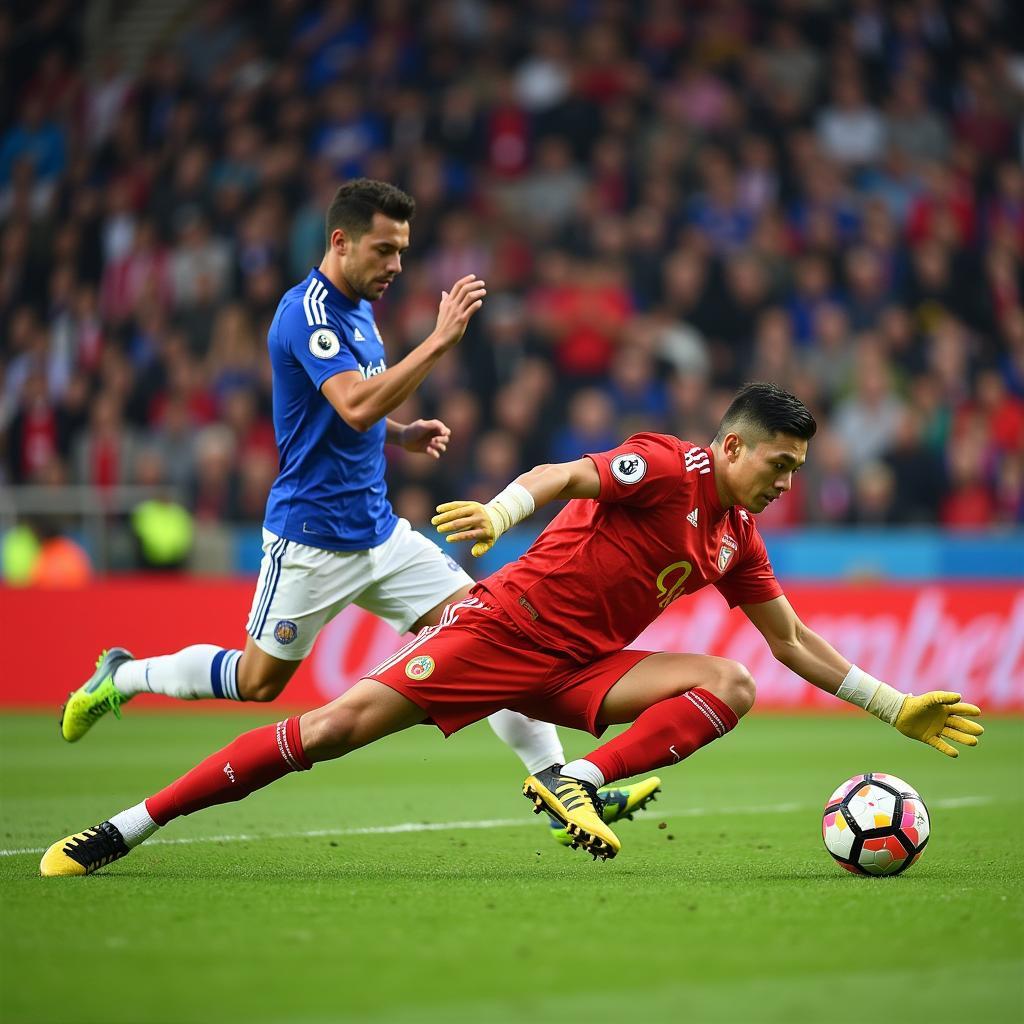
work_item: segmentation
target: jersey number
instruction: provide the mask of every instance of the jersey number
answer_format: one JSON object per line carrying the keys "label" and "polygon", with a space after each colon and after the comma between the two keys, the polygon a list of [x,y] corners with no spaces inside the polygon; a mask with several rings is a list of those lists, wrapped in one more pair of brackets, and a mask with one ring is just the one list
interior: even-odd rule
{"label": "jersey number", "polygon": [[686,582],[692,571],[692,564],[687,561],[680,561],[669,565],[660,572],[657,578],[657,583],[659,599],[659,606],[663,609],[682,594]]}

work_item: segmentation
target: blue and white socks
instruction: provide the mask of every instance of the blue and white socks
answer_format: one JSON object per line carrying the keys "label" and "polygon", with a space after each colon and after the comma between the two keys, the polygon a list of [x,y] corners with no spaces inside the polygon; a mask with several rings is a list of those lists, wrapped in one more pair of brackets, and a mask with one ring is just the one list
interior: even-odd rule
{"label": "blue and white socks", "polygon": [[122,663],[114,672],[114,682],[118,690],[126,697],[148,692],[161,694],[185,700],[220,698],[242,701],[238,690],[237,669],[243,651],[223,648],[210,644],[197,644],[173,654],[139,659]]}

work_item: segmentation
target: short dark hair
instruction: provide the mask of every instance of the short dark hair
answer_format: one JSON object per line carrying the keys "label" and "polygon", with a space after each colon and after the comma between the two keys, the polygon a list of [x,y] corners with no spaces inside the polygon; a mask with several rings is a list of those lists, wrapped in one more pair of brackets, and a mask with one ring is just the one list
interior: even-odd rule
{"label": "short dark hair", "polygon": [[339,187],[327,211],[325,228],[326,246],[330,247],[333,231],[340,228],[353,239],[358,239],[370,228],[374,214],[378,212],[393,220],[400,221],[410,221],[415,212],[415,200],[399,188],[386,182],[359,177]]}
{"label": "short dark hair", "polygon": [[802,401],[787,391],[772,383],[766,382],[752,382],[744,385],[737,393],[720,422],[714,441],[720,443],[728,432],[733,431],[742,434],[744,429],[756,435],[771,437],[780,433],[809,441],[815,434],[817,425],[814,417]]}

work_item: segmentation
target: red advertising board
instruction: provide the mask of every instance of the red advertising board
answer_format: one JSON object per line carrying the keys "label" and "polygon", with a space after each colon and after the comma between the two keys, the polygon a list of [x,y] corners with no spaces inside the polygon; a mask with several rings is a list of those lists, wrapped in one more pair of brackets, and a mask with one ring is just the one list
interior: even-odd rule
{"label": "red advertising board", "polygon": [[[905,690],[946,689],[961,692],[989,712],[1024,712],[1024,590],[1007,584],[957,584],[915,586],[878,584],[793,586],[786,591],[804,622],[866,670]],[[55,706],[86,678],[100,648],[118,643],[140,656],[169,653],[194,642],[241,646],[252,593],[251,580],[209,581],[138,577],[112,579],[81,590],[0,590],[0,609],[5,655],[0,675],[0,706]],[[773,659],[763,640],[738,609],[731,611],[712,588],[672,605],[633,645],[641,649],[704,652],[737,659],[749,667],[757,681],[759,710],[836,709],[835,700],[805,683]],[[280,699],[290,707],[312,707],[333,698],[400,645],[400,637],[380,621],[354,607],[340,614],[323,632],[311,656]],[[142,697],[134,706],[159,705],[159,698]]]}

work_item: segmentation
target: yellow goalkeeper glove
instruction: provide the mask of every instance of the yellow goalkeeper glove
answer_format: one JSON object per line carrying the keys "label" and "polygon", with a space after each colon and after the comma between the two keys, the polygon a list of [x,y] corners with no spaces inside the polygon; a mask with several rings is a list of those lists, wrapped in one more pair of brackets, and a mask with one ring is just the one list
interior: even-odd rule
{"label": "yellow goalkeeper glove", "polygon": [[932,691],[919,696],[907,695],[892,725],[902,734],[925,743],[949,757],[958,758],[958,751],[946,740],[951,740],[966,746],[976,746],[984,730],[980,724],[969,719],[980,716],[981,710],[976,705],[961,702],[961,694],[943,691]]}
{"label": "yellow goalkeeper glove", "polygon": [[854,664],[835,693],[837,697],[864,709],[909,737],[927,744],[949,757],[957,758],[959,752],[946,741],[950,740],[968,746],[976,746],[984,730],[981,724],[968,720],[980,716],[981,712],[976,705],[961,702],[961,694],[943,691],[932,691],[918,696],[903,693],[866,673]]}
{"label": "yellow goalkeeper glove", "polygon": [[512,482],[503,490],[485,505],[476,501],[464,500],[445,503],[436,507],[437,515],[430,521],[449,543],[472,540],[476,541],[471,550],[473,557],[479,557],[490,549],[502,534],[535,511],[535,500],[531,492],[517,482]]}
{"label": "yellow goalkeeper glove", "polygon": [[487,508],[477,501],[461,500],[449,502],[436,506],[437,514],[431,520],[431,524],[435,526],[439,534],[446,535],[447,543],[476,540],[471,550],[473,557],[479,557],[492,547],[500,533],[488,512]]}

